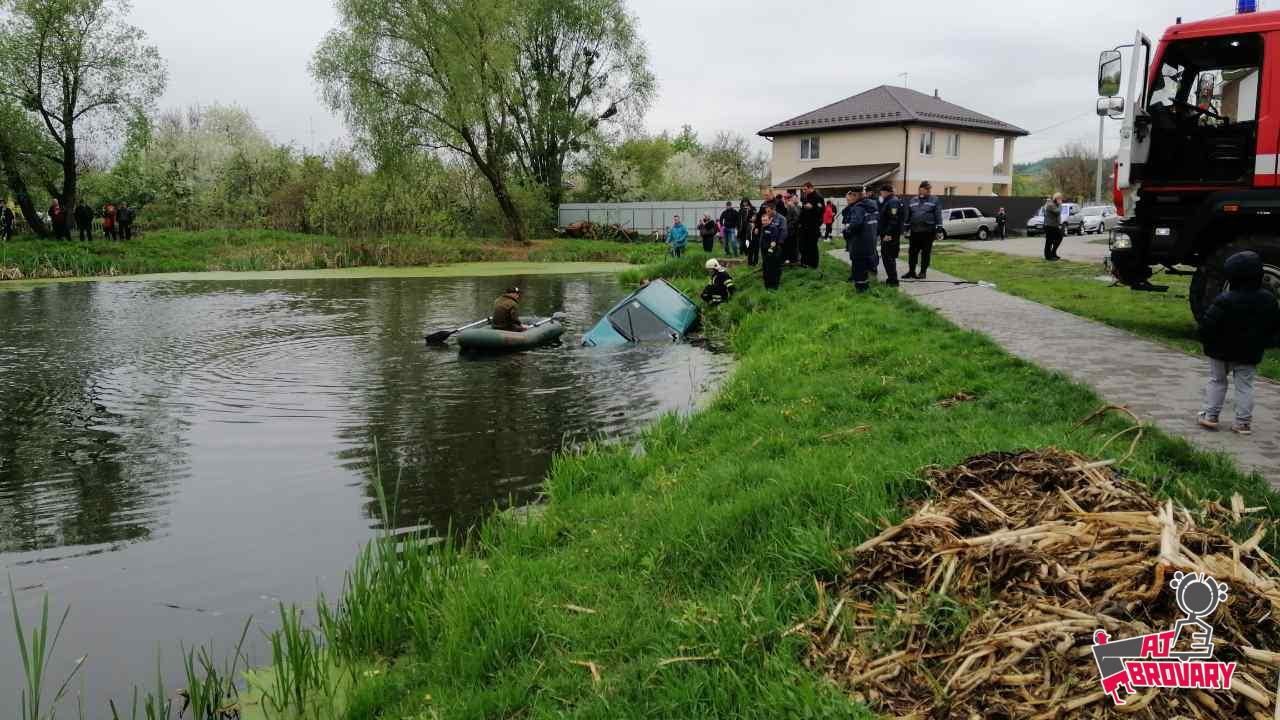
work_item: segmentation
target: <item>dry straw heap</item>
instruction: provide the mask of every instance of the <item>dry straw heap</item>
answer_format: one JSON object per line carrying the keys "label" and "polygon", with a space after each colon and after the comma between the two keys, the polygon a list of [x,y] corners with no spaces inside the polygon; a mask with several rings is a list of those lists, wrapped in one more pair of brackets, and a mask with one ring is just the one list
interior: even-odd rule
{"label": "dry straw heap", "polygon": [[[933,492],[908,519],[849,552],[848,574],[820,589],[817,617],[794,630],[812,636],[811,662],[872,707],[888,716],[918,718],[1250,718],[1272,720],[1276,700],[1274,690],[1280,663],[1280,566],[1260,547],[1269,530],[1236,495],[1229,509],[1213,502],[1195,514],[1154,499],[1142,487],[1116,474],[1108,462],[1096,463],[1073,453],[1050,450],[980,456],[954,468],[925,470]],[[1141,690],[1118,708],[1103,693],[1091,648],[1093,631],[1104,628],[1114,639],[1170,630],[1181,615],[1168,582],[1176,571],[1207,573],[1231,586],[1229,599],[1208,619],[1215,627],[1216,660],[1239,663],[1232,691]]]}

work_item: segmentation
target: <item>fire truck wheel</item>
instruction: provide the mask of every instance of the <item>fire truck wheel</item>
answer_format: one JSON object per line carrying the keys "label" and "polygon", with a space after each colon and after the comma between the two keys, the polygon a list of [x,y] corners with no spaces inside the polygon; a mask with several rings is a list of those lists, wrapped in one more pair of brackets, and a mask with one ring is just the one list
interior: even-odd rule
{"label": "fire truck wheel", "polygon": [[1239,238],[1215,251],[1195,273],[1190,288],[1190,303],[1194,315],[1198,321],[1215,297],[1228,288],[1225,272],[1225,264],[1232,255],[1242,251],[1251,250],[1260,254],[1264,264],[1264,286],[1280,298],[1280,237],[1268,235],[1252,235]]}

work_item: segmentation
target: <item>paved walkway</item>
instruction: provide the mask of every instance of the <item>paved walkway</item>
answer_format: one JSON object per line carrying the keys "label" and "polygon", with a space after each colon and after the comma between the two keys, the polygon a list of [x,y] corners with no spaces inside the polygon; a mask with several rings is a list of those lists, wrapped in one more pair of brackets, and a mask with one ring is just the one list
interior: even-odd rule
{"label": "paved walkway", "polygon": [[[983,252],[997,252],[1017,256],[1043,259],[1044,247],[1044,237],[1028,237],[982,242],[958,242],[951,245],[968,251]],[[1102,264],[1109,251],[1108,245],[1097,241],[1107,236],[1093,235],[1077,236],[1073,235],[1065,238],[1058,255],[1065,260],[1080,262]]]}
{"label": "paved walkway", "polygon": [[[1098,323],[993,289],[971,285],[904,281],[902,290],[961,327],[986,334],[1016,356],[1068,376],[1091,387],[1110,403],[1126,406],[1170,434],[1181,437],[1204,449],[1224,452],[1234,457],[1242,468],[1255,469],[1280,490],[1280,384],[1258,379],[1254,436],[1244,438],[1229,432],[1205,432],[1195,424],[1207,375],[1207,360]],[[930,270],[929,281],[952,281],[956,278]],[[1232,418],[1233,400],[1230,396],[1222,417]],[[832,255],[847,262],[844,251],[832,251]]]}

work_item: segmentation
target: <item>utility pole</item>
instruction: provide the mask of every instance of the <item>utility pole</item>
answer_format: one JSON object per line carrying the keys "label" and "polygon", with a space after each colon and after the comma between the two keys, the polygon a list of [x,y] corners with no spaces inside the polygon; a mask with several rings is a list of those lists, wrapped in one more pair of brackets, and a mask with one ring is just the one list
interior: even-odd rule
{"label": "utility pole", "polygon": [[1104,152],[1104,145],[1105,123],[1107,116],[1101,109],[1098,111],[1099,119],[1098,148],[1097,151],[1097,165],[1095,185],[1095,198],[1098,203],[1104,202],[1103,189],[1104,165],[1105,161]]}
{"label": "utility pole", "polygon": [[902,77],[903,87],[909,88],[909,73],[905,72],[898,74],[901,79]]}

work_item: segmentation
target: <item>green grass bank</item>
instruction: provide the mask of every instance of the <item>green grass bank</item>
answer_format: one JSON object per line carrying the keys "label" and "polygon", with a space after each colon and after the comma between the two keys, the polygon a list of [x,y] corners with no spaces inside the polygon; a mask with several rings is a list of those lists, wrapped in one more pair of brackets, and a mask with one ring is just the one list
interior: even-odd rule
{"label": "green grass bank", "polygon": [[198,232],[157,230],[148,232],[128,242],[90,241],[17,240],[0,244],[0,280],[111,276],[189,272],[314,270],[366,267],[416,267],[458,263],[521,261],[544,262],[616,262],[636,264],[659,261],[668,252],[663,244],[628,244],[606,241],[557,239],[536,241],[529,246],[515,246],[504,241],[413,236],[391,236],[374,239],[350,239],[275,231],[243,230],[215,230]]}
{"label": "green grass bank", "polygon": [[[871,717],[802,663],[803,643],[785,631],[815,611],[815,580],[829,578],[847,562],[840,553],[876,532],[878,523],[899,519],[903,500],[923,492],[916,470],[928,464],[950,464],[990,450],[1056,446],[1094,454],[1127,423],[1113,419],[1079,428],[1076,424],[1102,404],[1089,390],[1011,357],[983,337],[956,328],[915,303],[883,288],[859,298],[842,281],[848,269],[828,260],[822,274],[791,270],[780,293],[765,292],[757,276],[738,270],[739,296],[707,319],[739,356],[739,368],[707,409],[689,419],[665,418],[638,439],[559,457],[547,478],[548,508],[536,523],[495,518],[465,548],[443,551],[421,571],[367,570],[378,565],[363,559],[328,634],[337,653],[354,659],[391,658],[380,670],[358,677],[346,718],[686,718]],[[1280,515],[1280,501],[1259,478],[1243,476],[1224,458],[1204,454],[1157,432],[1149,432],[1125,468],[1161,495],[1226,499],[1234,491]],[[696,258],[629,274],[678,276],[686,289],[702,284]],[[977,399],[946,408],[938,403],[962,391]]]}
{"label": "green grass bank", "polygon": [[[1201,354],[1202,348],[1188,301],[1190,278],[1185,276],[1159,275],[1152,279],[1154,283],[1171,287],[1167,293],[1136,292],[1126,287],[1114,287],[1099,278],[1107,274],[1099,265],[1064,261],[1050,263],[1034,258],[1018,257],[1000,253],[967,251],[956,248],[941,248],[934,254],[934,264],[937,269],[964,279],[989,281],[997,284],[1000,290],[1152,339],[1194,354]],[[1271,349],[1258,369],[1260,374],[1274,380],[1280,380],[1280,349]]]}

